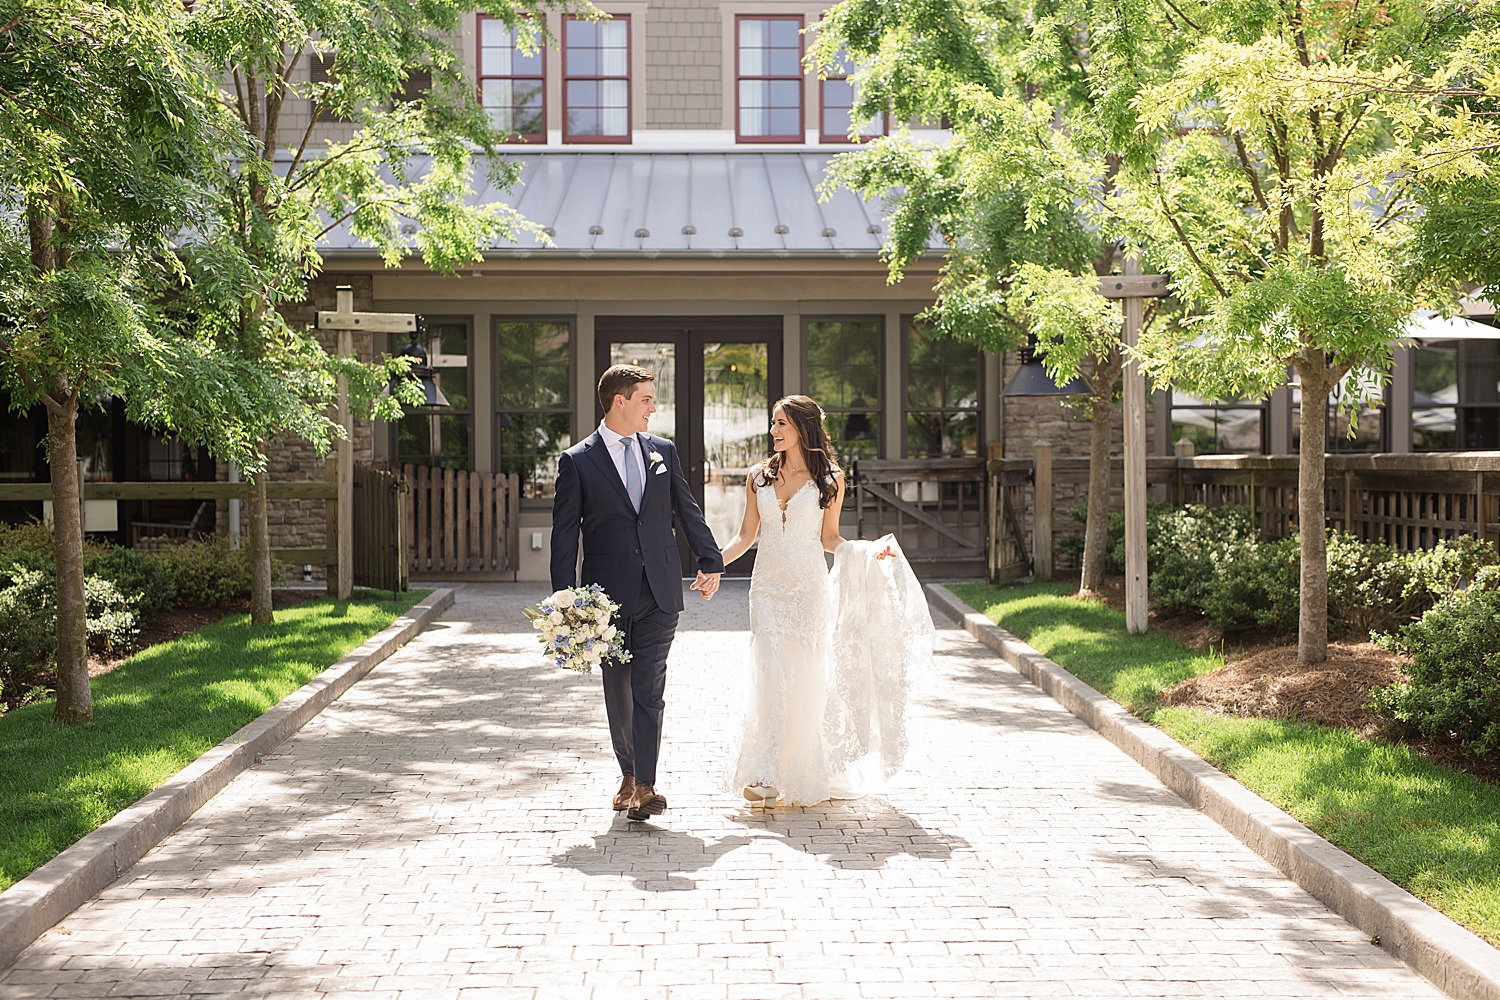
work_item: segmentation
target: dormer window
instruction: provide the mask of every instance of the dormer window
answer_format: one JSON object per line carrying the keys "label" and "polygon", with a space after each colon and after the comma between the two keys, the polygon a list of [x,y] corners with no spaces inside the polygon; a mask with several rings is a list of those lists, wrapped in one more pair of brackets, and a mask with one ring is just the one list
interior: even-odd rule
{"label": "dormer window", "polygon": [[479,68],[480,100],[495,126],[522,142],[545,142],[545,99],[544,52],[538,47],[528,55],[516,45],[522,32],[497,19],[481,15],[479,22]]}
{"label": "dormer window", "polygon": [[628,143],[631,139],[630,24],[628,15],[616,15],[608,21],[592,21],[569,18],[564,21],[563,73],[564,77],[564,140],[570,142]]}
{"label": "dormer window", "polygon": [[855,68],[847,54],[841,50],[836,63],[829,67],[827,77],[820,82],[820,142],[837,143],[862,142],[888,133],[888,116],[883,115],[862,124],[851,141],[849,133],[855,97],[854,85],[849,80]]}
{"label": "dormer window", "polygon": [[798,16],[739,16],[737,20],[737,138],[743,142],[803,142],[802,18]]}

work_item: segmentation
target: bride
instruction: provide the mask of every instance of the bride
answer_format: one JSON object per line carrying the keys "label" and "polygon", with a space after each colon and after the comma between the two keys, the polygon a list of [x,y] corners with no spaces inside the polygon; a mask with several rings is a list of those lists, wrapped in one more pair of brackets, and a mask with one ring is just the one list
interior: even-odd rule
{"label": "bride", "polygon": [[[923,594],[891,535],[874,542],[847,541],[839,535],[839,516],[847,480],[834,461],[820,406],[807,396],[791,395],[774,405],[771,431],[775,454],[749,472],[745,513],[739,532],[722,551],[726,566],[759,542],[750,589],[751,671],[742,738],[727,783],[741,789],[748,800],[803,805],[867,794],[900,769],[906,749],[905,718],[908,676],[930,658],[934,632]],[[835,552],[834,574],[828,572],[824,551]]]}

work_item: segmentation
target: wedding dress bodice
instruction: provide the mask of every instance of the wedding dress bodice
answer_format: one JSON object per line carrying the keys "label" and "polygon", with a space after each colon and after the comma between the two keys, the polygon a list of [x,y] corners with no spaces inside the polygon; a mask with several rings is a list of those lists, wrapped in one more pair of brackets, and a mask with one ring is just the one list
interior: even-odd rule
{"label": "wedding dress bodice", "polygon": [[832,599],[822,541],[823,509],[819,505],[819,492],[810,480],[794,491],[783,507],[771,482],[757,490],[756,501],[761,520],[756,557],[750,589],[751,630],[772,634],[794,633],[809,637],[830,633],[833,626]]}

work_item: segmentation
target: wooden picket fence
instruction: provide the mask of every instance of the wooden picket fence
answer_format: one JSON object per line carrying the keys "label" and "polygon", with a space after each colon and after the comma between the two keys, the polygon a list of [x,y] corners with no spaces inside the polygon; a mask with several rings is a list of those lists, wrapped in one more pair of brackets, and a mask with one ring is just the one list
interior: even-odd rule
{"label": "wooden picket fence", "polygon": [[514,580],[519,558],[519,479],[515,474],[481,473],[406,464],[402,472],[411,492],[405,511],[410,573],[413,578]]}

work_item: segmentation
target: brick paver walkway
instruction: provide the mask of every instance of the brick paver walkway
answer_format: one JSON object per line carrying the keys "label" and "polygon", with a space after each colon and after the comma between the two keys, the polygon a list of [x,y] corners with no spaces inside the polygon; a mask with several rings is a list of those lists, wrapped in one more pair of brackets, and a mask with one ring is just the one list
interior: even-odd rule
{"label": "brick paver walkway", "polygon": [[444,620],[376,670],[262,764],[245,773],[115,885],[45,935],[0,977],[2,997],[170,996],[524,998],[541,1000],[1028,996],[1439,997],[1436,991],[1292,884],[967,637],[951,627],[942,631],[938,674],[916,704],[910,766],[885,799],[765,812],[717,790],[746,628],[745,585],[732,583],[707,607],[694,595],[671,659],[663,788],[673,808],[651,827],[629,824],[606,806],[615,783],[597,681],[542,666],[518,609],[537,592],[511,584],[467,588]]}

